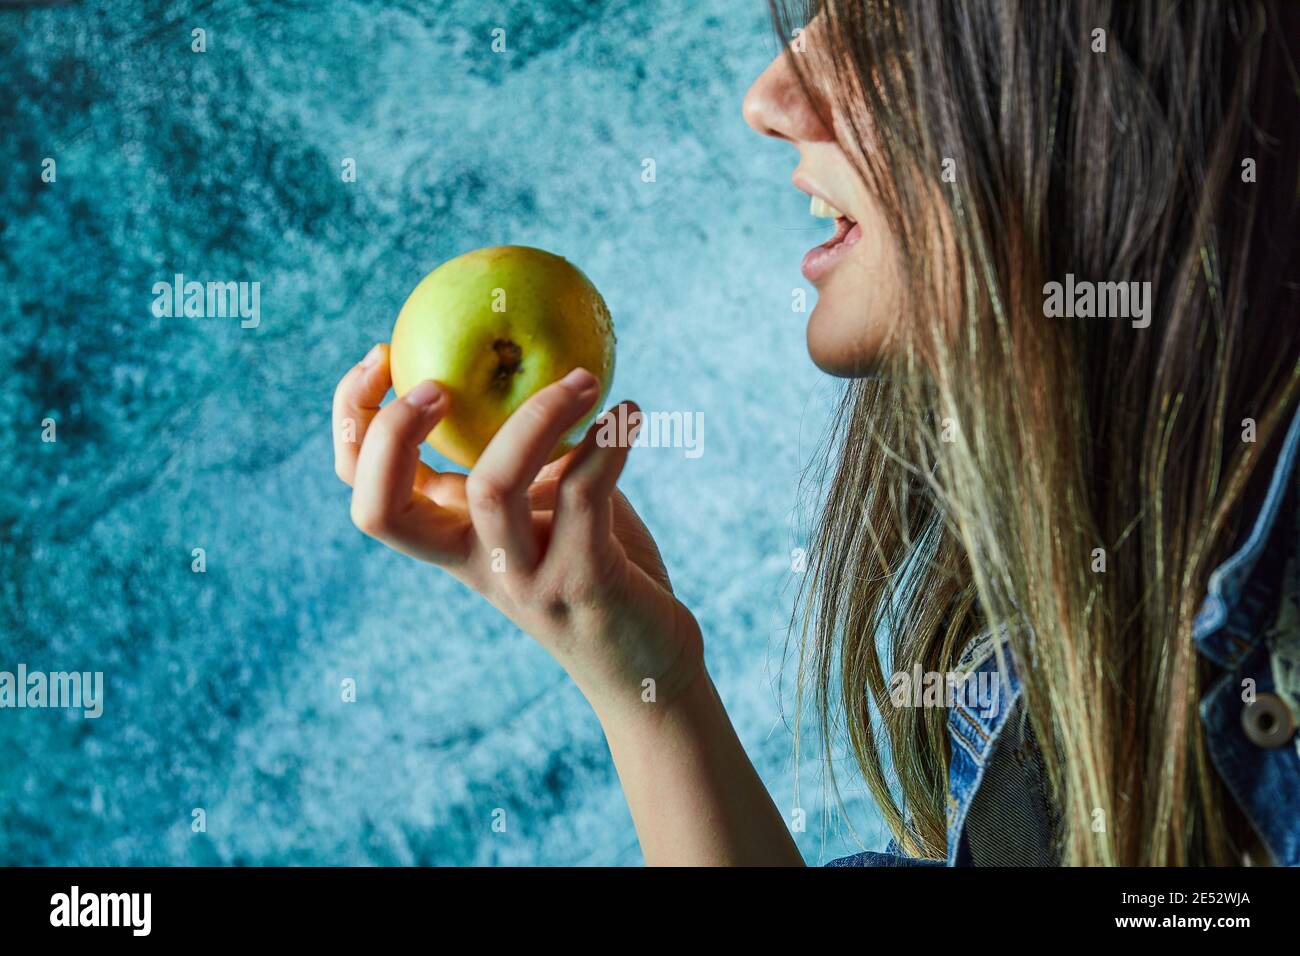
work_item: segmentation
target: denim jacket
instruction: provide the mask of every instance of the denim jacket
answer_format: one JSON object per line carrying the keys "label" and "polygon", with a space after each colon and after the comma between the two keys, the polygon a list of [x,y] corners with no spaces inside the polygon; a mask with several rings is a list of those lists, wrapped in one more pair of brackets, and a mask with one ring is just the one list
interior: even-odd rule
{"label": "denim jacket", "polygon": [[[1209,752],[1216,770],[1277,865],[1300,866],[1300,655],[1300,444],[1300,415],[1298,411],[1289,426],[1264,500],[1248,534],[1234,554],[1213,571],[1192,633],[1200,655],[1215,665],[1219,675],[1199,704]],[[1002,654],[1004,669],[999,669],[994,641],[987,635],[965,649],[957,671],[1001,681],[996,706],[981,710],[957,701],[947,716],[950,756],[947,819],[947,861],[920,860],[902,855],[892,841],[885,851],[863,853],[833,861],[830,866],[977,865],[1052,865],[1056,817],[1044,796],[1042,763],[1020,704],[1021,686],[1009,654]]]}

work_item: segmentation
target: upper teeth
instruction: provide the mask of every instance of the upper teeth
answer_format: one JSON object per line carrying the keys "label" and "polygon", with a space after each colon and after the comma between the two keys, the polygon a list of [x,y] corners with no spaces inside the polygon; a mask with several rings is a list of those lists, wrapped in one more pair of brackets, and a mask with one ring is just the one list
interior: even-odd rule
{"label": "upper teeth", "polygon": [[830,218],[843,218],[844,214],[817,195],[811,196],[810,209],[810,214],[817,217]]}

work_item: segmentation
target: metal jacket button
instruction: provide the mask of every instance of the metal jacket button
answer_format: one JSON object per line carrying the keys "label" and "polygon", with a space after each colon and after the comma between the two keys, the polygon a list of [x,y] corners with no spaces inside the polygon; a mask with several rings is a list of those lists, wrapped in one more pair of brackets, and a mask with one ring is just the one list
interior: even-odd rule
{"label": "metal jacket button", "polygon": [[1295,719],[1286,703],[1277,695],[1270,693],[1260,693],[1253,702],[1247,704],[1242,711],[1242,723],[1245,734],[1251,742],[1260,747],[1271,749],[1281,747],[1290,740],[1295,731]]}

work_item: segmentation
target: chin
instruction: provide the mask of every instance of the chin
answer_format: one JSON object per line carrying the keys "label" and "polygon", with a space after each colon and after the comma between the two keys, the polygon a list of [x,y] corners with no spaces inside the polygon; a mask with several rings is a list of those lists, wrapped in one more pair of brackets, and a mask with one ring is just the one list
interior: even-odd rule
{"label": "chin", "polygon": [[841,308],[837,309],[829,296],[822,296],[810,317],[806,333],[807,350],[814,364],[822,371],[834,376],[847,378],[866,377],[877,371],[884,357],[885,341],[888,336],[888,323],[882,318],[864,314],[861,305],[848,314]]}

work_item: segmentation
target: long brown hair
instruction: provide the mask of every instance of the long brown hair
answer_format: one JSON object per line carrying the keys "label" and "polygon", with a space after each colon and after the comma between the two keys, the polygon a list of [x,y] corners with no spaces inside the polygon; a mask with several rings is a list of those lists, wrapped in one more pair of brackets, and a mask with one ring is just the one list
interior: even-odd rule
{"label": "long brown hair", "polygon": [[[851,134],[861,175],[891,215],[907,272],[907,308],[885,367],[846,386],[836,428],[825,446],[823,498],[801,599],[800,701],[810,694],[824,723],[828,758],[835,729],[842,728],[895,837],[909,852],[938,858],[946,851],[947,711],[890,705],[889,673],[952,670],[965,643],[979,633],[1005,634],[1060,821],[1059,859],[1078,864],[1239,863],[1242,848],[1224,813],[1228,803],[1206,753],[1197,707],[1208,679],[1192,641],[1192,626],[1210,571],[1229,551],[1247,510],[1242,502],[1281,430],[1300,383],[1297,283],[1298,109],[1294,12],[1267,2],[867,0],[785,5],[772,0],[776,27],[787,42],[817,14],[818,42],[792,58],[808,93],[826,95]],[[1150,283],[1149,326],[1116,317],[1070,318],[1045,315],[1045,288],[1069,274],[1078,281]]]}

